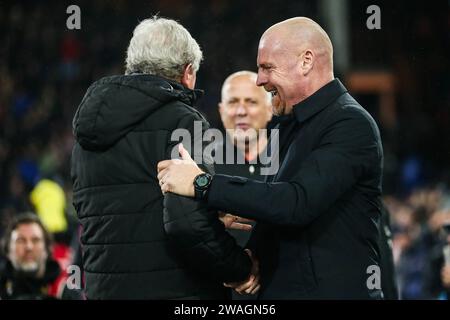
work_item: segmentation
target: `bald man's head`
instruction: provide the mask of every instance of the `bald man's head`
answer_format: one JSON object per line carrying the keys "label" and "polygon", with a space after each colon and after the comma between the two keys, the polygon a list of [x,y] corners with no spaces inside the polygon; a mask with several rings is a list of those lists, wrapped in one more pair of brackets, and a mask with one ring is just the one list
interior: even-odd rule
{"label": "bald man's head", "polygon": [[259,43],[257,64],[258,68],[258,75],[257,84],[272,93],[272,103],[276,114],[286,114],[291,112],[294,105],[305,99],[334,78],[333,69],[333,47],[327,34],[318,24],[309,18],[297,17],[283,21],[272,26],[262,35]]}
{"label": "bald man's head", "polygon": [[270,105],[270,95],[266,92],[265,92],[263,88],[258,88],[256,85],[257,75],[255,72],[249,71],[243,70],[245,71],[238,71],[229,75],[225,80],[222,85],[221,94],[222,101],[227,97],[229,87],[234,83],[239,82],[239,80],[243,80],[244,81],[248,84],[253,84],[255,87],[257,91],[261,91],[263,96],[266,97],[265,101],[267,102],[265,103]]}
{"label": "bald man's head", "polygon": [[295,53],[300,54],[304,50],[310,49],[315,51],[317,57],[329,70],[333,70],[333,47],[330,39],[328,35],[319,24],[309,18],[303,17],[294,17],[280,22],[270,27],[263,35],[261,39],[265,37],[275,37],[279,39],[279,41],[283,41],[284,45]]}
{"label": "bald man's head", "polygon": [[263,88],[256,86],[256,82],[257,74],[249,71],[239,71],[228,76],[224,82],[222,88],[222,97],[219,106],[219,111],[223,125],[225,129],[238,130],[234,132],[234,138],[243,141],[255,141],[258,137],[259,130],[266,128],[268,121],[272,118],[270,96]]}

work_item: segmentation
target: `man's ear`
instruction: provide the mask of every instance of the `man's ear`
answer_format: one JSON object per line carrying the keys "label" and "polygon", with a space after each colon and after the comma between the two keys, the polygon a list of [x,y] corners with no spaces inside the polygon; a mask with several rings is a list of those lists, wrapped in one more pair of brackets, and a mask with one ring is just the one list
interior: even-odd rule
{"label": "man's ear", "polygon": [[305,76],[311,71],[314,65],[315,60],[315,56],[313,52],[313,51],[308,49],[301,54],[300,59],[300,66],[302,74]]}
{"label": "man's ear", "polygon": [[196,72],[195,72],[193,67],[192,64],[186,64],[183,70],[183,74],[181,80],[181,82],[182,84],[190,89],[194,89],[196,80]]}

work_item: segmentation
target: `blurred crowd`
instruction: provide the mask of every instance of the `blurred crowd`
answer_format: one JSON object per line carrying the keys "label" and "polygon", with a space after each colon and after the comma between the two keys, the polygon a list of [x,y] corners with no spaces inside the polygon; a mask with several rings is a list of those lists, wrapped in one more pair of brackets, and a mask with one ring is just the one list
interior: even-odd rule
{"label": "blurred crowd", "polygon": [[[81,30],[66,30],[67,2],[32,1],[0,2],[0,166],[0,236],[4,236],[6,227],[19,213],[31,211],[36,213],[55,240],[52,255],[64,271],[71,264],[79,264],[78,225],[71,201],[70,158],[74,140],[71,123],[75,111],[90,83],[104,76],[123,73],[124,54],[133,29],[139,20],[156,13],[176,19],[186,26],[202,47],[206,58],[198,75],[198,86],[207,92],[199,107],[215,127],[220,127],[217,109],[220,86],[224,78],[232,72],[244,69],[254,70],[258,38],[268,25],[294,15],[317,16],[317,5],[312,2],[293,1],[282,6],[273,0],[264,3],[264,7],[256,1],[208,1],[179,5],[177,1],[79,1],[82,19]],[[394,258],[401,299],[445,299],[450,289],[450,272],[445,267],[444,249],[448,240],[444,231],[446,223],[450,223],[450,193],[448,187],[450,172],[450,154],[448,150],[450,133],[448,52],[449,48],[448,28],[443,40],[441,26],[435,19],[442,17],[441,4],[444,9],[444,28],[448,26],[449,8],[445,1],[436,3],[435,9],[423,10],[414,2],[408,2],[413,16],[388,23],[395,31],[387,43],[396,45],[392,56],[386,58],[386,52],[377,47],[379,55],[391,62],[384,66],[398,73],[401,85],[398,94],[397,126],[394,131],[381,128],[386,156],[386,167],[396,172],[395,177],[387,177],[385,201],[391,218]],[[352,30],[352,37],[358,41],[354,56],[359,66],[372,67],[374,55],[366,54],[364,48],[370,51],[370,41]],[[411,34],[406,39],[402,38],[406,27]],[[352,28],[359,19],[352,14]],[[410,26],[406,21],[416,21]],[[406,15],[409,11],[396,13]]]}
{"label": "blurred crowd", "polygon": [[450,246],[450,193],[441,186],[433,188],[423,188],[415,190],[408,197],[401,199],[386,195],[385,200],[391,219],[393,254],[400,299],[449,299],[450,287],[450,252],[446,258],[443,250],[449,250]]}

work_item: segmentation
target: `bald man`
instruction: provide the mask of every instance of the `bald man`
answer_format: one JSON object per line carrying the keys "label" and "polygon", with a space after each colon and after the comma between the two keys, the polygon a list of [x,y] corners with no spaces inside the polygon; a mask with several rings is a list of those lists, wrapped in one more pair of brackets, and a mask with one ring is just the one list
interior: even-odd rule
{"label": "bald man", "polygon": [[[270,94],[260,87],[256,86],[257,73],[247,71],[240,71],[232,74],[224,81],[221,92],[221,101],[219,104],[219,112],[224,127],[227,133],[227,137],[232,143],[241,152],[246,163],[253,162],[258,156],[267,146],[267,135],[261,130],[266,129],[267,123],[271,120],[272,116],[271,99]],[[249,166],[249,174],[255,177],[258,173],[255,167]]]}
{"label": "bald man", "polygon": [[[270,94],[261,87],[256,86],[257,73],[249,71],[239,71],[233,73],[226,78],[222,86],[221,93],[221,101],[218,106],[218,108],[223,126],[226,131],[226,136],[224,140],[216,144],[216,152],[221,151],[224,159],[223,163],[215,163],[215,173],[224,174],[236,176],[242,176],[263,181],[265,176],[261,174],[261,166],[265,165],[264,153],[268,141],[266,131],[267,124],[272,118],[271,98]],[[232,229],[228,232],[233,235],[239,245],[245,247],[248,241],[251,232],[247,230],[240,230]],[[227,157],[233,161],[225,161]]]}
{"label": "bald man", "polygon": [[[380,281],[378,238],[378,223],[381,213],[381,183],[383,154],[379,131],[373,119],[352,97],[339,80],[334,78],[331,41],[325,31],[313,20],[301,16],[283,21],[269,28],[260,39],[257,60],[258,71],[257,84],[272,94],[273,112],[281,117],[278,127],[280,143],[278,152],[280,164],[279,171],[264,182],[238,177],[215,174],[206,185],[199,184],[199,180],[205,175],[194,163],[187,152],[181,148],[182,161],[165,160],[158,164],[162,192],[172,192],[201,199],[211,207],[259,221],[250,240],[253,253],[260,261],[259,299],[379,299],[383,297]],[[254,287],[258,276],[252,281],[232,285],[240,289]]]}

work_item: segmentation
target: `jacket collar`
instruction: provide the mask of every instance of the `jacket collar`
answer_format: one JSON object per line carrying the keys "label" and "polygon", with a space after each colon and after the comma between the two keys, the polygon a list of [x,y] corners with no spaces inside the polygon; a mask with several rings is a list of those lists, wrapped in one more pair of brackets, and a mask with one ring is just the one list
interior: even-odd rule
{"label": "jacket collar", "polygon": [[171,85],[161,86],[162,89],[168,91],[172,92],[176,91],[175,93],[179,99],[188,104],[193,105],[200,99],[204,96],[204,90],[199,89],[195,89],[191,90],[180,83],[160,76],[152,75],[143,73],[139,71],[136,71],[129,74],[129,76],[138,76],[142,79],[156,79],[167,83]]}
{"label": "jacket collar", "polygon": [[172,87],[176,89],[178,92],[178,98],[184,102],[190,105],[194,105],[198,100],[204,96],[204,91],[200,89],[190,89],[175,81],[163,78],[165,81],[172,85]]}
{"label": "jacket collar", "polygon": [[347,92],[347,90],[344,86],[339,79],[336,78],[318,90],[310,96],[293,107],[293,112],[298,122],[302,123],[322,110],[329,105],[341,95]]}

